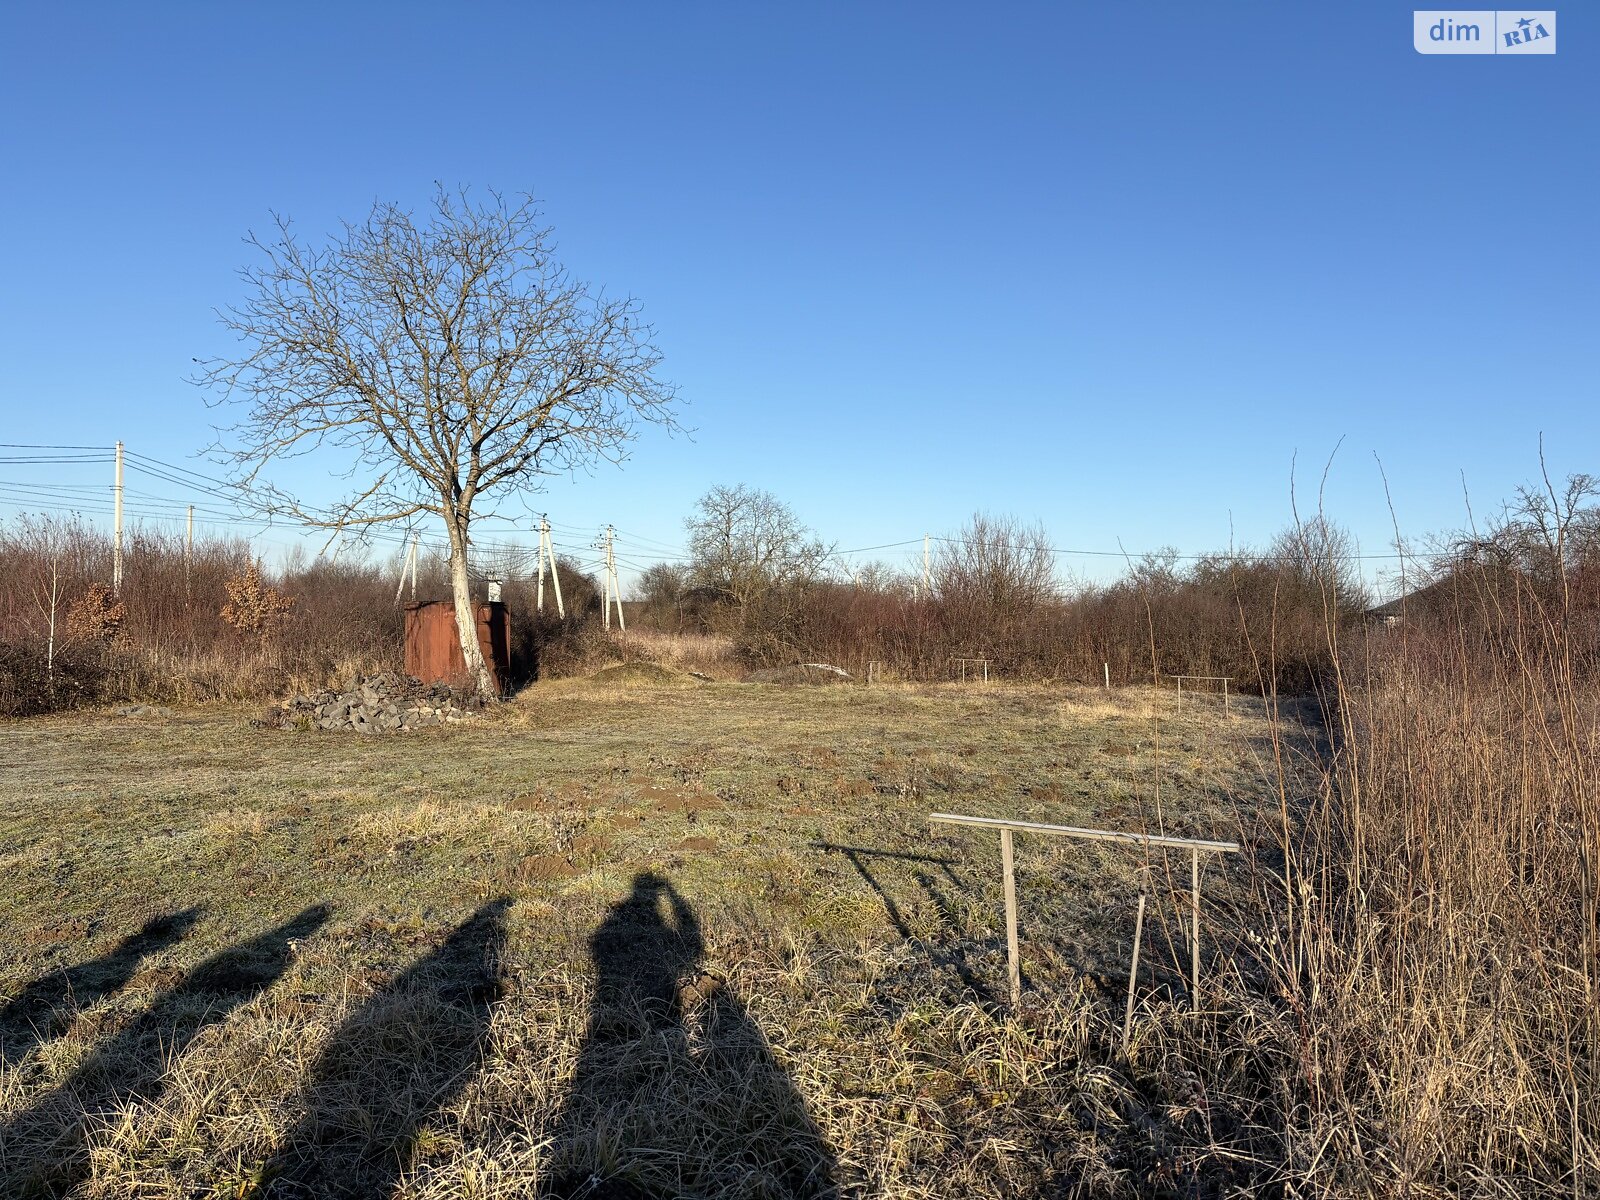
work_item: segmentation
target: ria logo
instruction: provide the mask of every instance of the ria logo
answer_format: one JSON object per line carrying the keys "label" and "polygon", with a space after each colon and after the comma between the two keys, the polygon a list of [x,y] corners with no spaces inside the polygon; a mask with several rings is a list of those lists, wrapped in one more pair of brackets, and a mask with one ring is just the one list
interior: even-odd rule
{"label": "ria logo", "polygon": [[1424,11],[1414,11],[1414,48],[1421,54],[1554,54],[1556,50],[1556,14],[1554,10],[1470,10]]}
{"label": "ria logo", "polygon": [[[1536,18],[1524,15],[1516,23],[1516,28],[1503,32],[1501,36],[1505,47],[1527,46],[1537,40],[1551,38],[1551,52],[1553,52],[1554,40],[1544,24],[1540,23]],[[1554,24],[1552,12],[1550,25]]]}

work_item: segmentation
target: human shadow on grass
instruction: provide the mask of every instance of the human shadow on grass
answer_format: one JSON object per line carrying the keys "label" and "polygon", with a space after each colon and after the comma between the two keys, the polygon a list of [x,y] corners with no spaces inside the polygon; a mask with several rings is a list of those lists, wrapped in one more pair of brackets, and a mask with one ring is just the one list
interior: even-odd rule
{"label": "human shadow on grass", "polygon": [[947,947],[936,946],[914,934],[897,901],[869,866],[871,860],[878,859],[915,864],[914,877],[949,929],[960,930],[961,923],[953,906],[940,889],[933,875],[924,867],[937,866],[955,891],[965,890],[953,870],[953,860],[943,857],[829,843],[812,843],[813,848],[844,855],[883,904],[889,920],[904,941],[924,951],[934,967],[954,971],[964,992],[970,994],[983,1009],[993,1012],[999,1010],[999,997],[972,966],[965,942],[957,938]]}
{"label": "human shadow on grass", "polygon": [[99,957],[42,975],[23,987],[0,1008],[0,1065],[11,1067],[21,1062],[34,1047],[62,1033],[74,1014],[123,989],[145,958],[180,941],[201,915],[200,908],[191,908],[153,918]]}
{"label": "human shadow on grass", "polygon": [[651,1200],[669,1197],[793,1197],[814,1200],[839,1197],[834,1157],[756,1021],[726,983],[701,969],[704,946],[697,916],[667,879],[651,871],[636,875],[629,895],[614,905],[591,939],[595,987],[586,1035],[556,1128],[540,1194],[548,1200]]}
{"label": "human shadow on grass", "polygon": [[250,940],[225,949],[190,970],[127,1025],[98,1048],[63,1082],[0,1127],[0,1196],[58,1196],[72,1191],[89,1176],[88,1140],[93,1129],[106,1125],[126,1103],[155,1101],[165,1090],[167,1069],[204,1031],[267,990],[290,966],[295,940],[309,936],[327,920],[329,909],[318,904]]}
{"label": "human shadow on grass", "polygon": [[264,1168],[261,1195],[277,1200],[306,1197],[383,1197],[395,1191],[404,1173],[410,1170],[427,1123],[459,1095],[478,1070],[489,1031],[492,1002],[498,997],[509,900],[502,898],[485,905],[459,924],[438,948],[425,955],[349,1015],[320,1050],[301,1100],[303,1113]]}

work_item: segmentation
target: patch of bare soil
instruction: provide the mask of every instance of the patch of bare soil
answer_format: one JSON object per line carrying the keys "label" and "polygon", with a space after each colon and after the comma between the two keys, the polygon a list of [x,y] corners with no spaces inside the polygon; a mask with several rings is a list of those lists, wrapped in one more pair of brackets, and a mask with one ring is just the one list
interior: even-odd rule
{"label": "patch of bare soil", "polygon": [[516,866],[515,877],[522,881],[545,882],[575,878],[578,872],[565,856],[553,854],[527,856]]}

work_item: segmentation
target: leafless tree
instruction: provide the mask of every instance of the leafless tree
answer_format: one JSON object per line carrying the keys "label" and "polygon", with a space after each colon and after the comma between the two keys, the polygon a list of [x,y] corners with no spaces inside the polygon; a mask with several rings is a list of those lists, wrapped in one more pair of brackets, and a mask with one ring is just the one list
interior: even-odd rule
{"label": "leafless tree", "polygon": [[971,610],[985,621],[997,621],[1033,611],[1060,598],[1055,557],[1043,525],[1028,526],[1012,518],[989,516],[977,513],[955,537],[940,539],[932,570],[934,594],[947,604]]}
{"label": "leafless tree", "polygon": [[657,628],[682,630],[683,620],[682,606],[685,593],[688,589],[688,571],[679,563],[662,562],[651,565],[640,574],[635,593]]}
{"label": "leafless tree", "polygon": [[820,578],[831,550],[816,538],[787,505],[766,491],[747,487],[718,485],[699,499],[694,514],[685,521],[689,537],[691,579],[696,586],[712,589],[736,606],[742,618],[769,595]]}
{"label": "leafless tree", "polygon": [[[544,476],[618,459],[641,420],[671,425],[676,391],[656,374],[661,357],[634,298],[611,298],[567,274],[532,199],[480,201],[441,189],[421,217],[393,203],[377,203],[368,217],[318,246],[299,240],[287,219],[277,217],[271,236],[247,238],[262,260],[241,271],[248,298],[221,316],[244,344],[238,356],[204,361],[195,379],[218,399],[242,402],[246,413],[218,445],[259,508],[333,530],[369,531],[375,526],[437,514],[449,539],[451,589],[457,614],[473,613],[468,566],[474,520],[494,515],[489,504],[539,487]],[[271,484],[263,474],[271,463],[322,449],[335,452],[353,483],[350,495],[330,505],[313,505]],[[480,691],[493,689],[470,619],[457,619],[462,654]]]}

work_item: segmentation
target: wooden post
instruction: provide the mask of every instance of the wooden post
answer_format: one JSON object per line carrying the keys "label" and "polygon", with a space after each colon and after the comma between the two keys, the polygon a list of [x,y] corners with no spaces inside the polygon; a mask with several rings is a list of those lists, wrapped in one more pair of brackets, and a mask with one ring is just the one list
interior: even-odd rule
{"label": "wooden post", "polygon": [[1012,1006],[1014,1010],[1020,1006],[1021,981],[1012,829],[1001,829],[1001,848],[1006,914],[1006,926],[1008,953],[1008,971]]}
{"label": "wooden post", "polygon": [[1199,872],[1199,848],[1191,848],[1192,910],[1191,914],[1192,988],[1192,1003],[1198,1008],[1198,984],[1200,968],[1200,895]]}
{"label": "wooden post", "polygon": [[1109,662],[1103,663],[1105,684],[1105,689],[1109,691],[1111,686],[1109,676]]}
{"label": "wooden post", "polygon": [[1226,712],[1229,707],[1229,677],[1223,677],[1224,686],[1223,690],[1224,698],[1224,708]]}
{"label": "wooden post", "polygon": [[1135,931],[1128,984],[1123,1031],[1123,1048],[1126,1053],[1131,1030],[1131,1021],[1133,1013],[1136,978],[1142,935],[1142,928],[1147,896],[1142,891],[1139,896]]}

